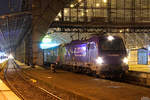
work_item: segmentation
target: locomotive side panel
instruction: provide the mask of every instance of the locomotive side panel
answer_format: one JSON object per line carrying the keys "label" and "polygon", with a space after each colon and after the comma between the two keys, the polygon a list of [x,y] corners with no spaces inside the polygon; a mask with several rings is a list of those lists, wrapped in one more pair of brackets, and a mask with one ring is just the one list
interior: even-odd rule
{"label": "locomotive side panel", "polygon": [[87,61],[87,49],[86,42],[85,44],[81,44],[71,45],[66,46],[66,51],[65,60],[66,64],[77,66],[84,66],[84,65]]}
{"label": "locomotive side panel", "polygon": [[86,44],[82,44],[76,45],[74,47],[74,53],[73,51],[74,55],[74,59],[73,59],[76,65],[79,66],[85,66],[85,64],[87,61],[87,46],[86,45],[88,44],[84,43]]}
{"label": "locomotive side panel", "polygon": [[67,65],[79,67],[82,69],[88,70],[87,69],[92,71],[96,71],[98,67],[96,67],[96,60],[99,54],[98,49],[98,43],[99,43],[97,38],[93,38],[87,41],[76,43],[70,43],[70,44],[65,46],[66,50],[66,53],[64,55],[65,57],[64,64]]}

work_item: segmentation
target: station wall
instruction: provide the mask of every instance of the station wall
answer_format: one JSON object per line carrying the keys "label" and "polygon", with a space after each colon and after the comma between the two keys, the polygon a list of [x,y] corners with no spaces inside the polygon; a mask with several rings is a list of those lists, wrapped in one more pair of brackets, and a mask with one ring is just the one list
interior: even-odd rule
{"label": "station wall", "polygon": [[127,63],[130,65],[142,64],[145,65],[150,64],[150,52],[146,49],[140,48],[142,49],[139,49],[129,50],[128,55],[129,62]]}
{"label": "station wall", "polygon": [[130,65],[134,65],[138,64],[138,58],[137,54],[138,54],[137,50],[131,50],[130,49],[128,58],[129,60],[128,64]]}

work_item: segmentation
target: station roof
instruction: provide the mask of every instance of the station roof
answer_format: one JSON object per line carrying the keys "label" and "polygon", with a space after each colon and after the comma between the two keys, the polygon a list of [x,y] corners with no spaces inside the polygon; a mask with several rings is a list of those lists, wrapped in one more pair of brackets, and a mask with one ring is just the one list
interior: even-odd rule
{"label": "station roof", "polygon": [[0,7],[0,15],[4,15],[5,14],[17,12],[21,11],[21,7],[22,3],[21,1],[23,0],[1,0]]}
{"label": "station roof", "polygon": [[[0,42],[0,46],[2,49],[3,50],[11,49],[15,49],[15,48],[18,44],[23,39],[26,34],[30,33],[32,24],[33,16],[32,14],[27,11],[32,9],[28,8],[26,10],[25,2],[32,1],[30,0],[1,0],[0,7]],[[128,40],[127,44],[134,44],[136,40],[137,41],[135,45],[142,44],[140,45],[144,45],[145,42],[149,43],[150,40],[149,39],[150,36],[149,33],[145,33],[144,35],[139,33],[139,34],[132,33],[128,33],[127,32],[126,37]],[[71,33],[58,32],[51,34],[51,35],[54,40],[55,41],[59,43],[67,43],[74,39],[74,40],[78,38],[78,34],[76,33]],[[90,33],[84,34],[80,33],[81,38],[85,38],[89,36]],[[61,0],[62,2],[69,1],[73,1],[71,0]],[[69,27],[69,24],[62,24],[66,27],[65,25],[68,25]],[[57,15],[52,15],[54,16],[58,15],[57,14],[58,13],[54,13]],[[39,0],[32,0],[35,1],[41,1]],[[51,0],[42,0],[45,1],[49,1]],[[53,0],[50,1],[54,1],[55,0]],[[39,13],[38,10],[37,13]],[[46,17],[44,16],[43,16],[41,17]],[[78,25],[76,24],[75,24],[76,26]],[[108,27],[108,25],[105,26]],[[74,37],[73,39],[71,38]],[[52,2],[54,3],[56,2]],[[54,23],[53,25],[55,25]],[[146,23],[145,25],[147,25]],[[37,27],[39,27],[38,25]],[[148,25],[149,27],[149,24]],[[134,38],[135,37],[137,38]]]}
{"label": "station roof", "polygon": [[5,51],[9,51],[15,49],[16,46],[23,37],[25,33],[27,33],[31,27],[32,22],[32,18],[31,14],[28,13],[24,11],[24,8],[25,4],[24,0],[1,0],[0,7],[1,7],[0,10],[0,42],[1,40],[0,44],[0,48]]}

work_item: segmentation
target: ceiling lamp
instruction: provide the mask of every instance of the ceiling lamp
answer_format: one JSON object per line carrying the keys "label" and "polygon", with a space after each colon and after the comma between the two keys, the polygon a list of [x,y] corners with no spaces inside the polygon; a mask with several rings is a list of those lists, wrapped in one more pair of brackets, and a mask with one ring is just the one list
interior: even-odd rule
{"label": "ceiling lamp", "polygon": [[65,8],[64,13],[68,13],[68,10],[66,9]]}
{"label": "ceiling lamp", "polygon": [[69,6],[72,8],[75,6],[72,4]]}
{"label": "ceiling lamp", "polygon": [[78,0],[78,2],[81,2],[83,0]]}
{"label": "ceiling lamp", "polygon": [[96,7],[99,7],[101,5],[98,3],[96,3]]}
{"label": "ceiling lamp", "polygon": [[103,0],[104,3],[108,2],[106,1],[108,0]]}

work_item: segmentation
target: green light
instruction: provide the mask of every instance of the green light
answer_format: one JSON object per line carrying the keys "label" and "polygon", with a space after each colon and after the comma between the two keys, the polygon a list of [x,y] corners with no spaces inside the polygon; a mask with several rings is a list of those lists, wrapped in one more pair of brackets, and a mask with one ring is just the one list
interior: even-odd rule
{"label": "green light", "polygon": [[42,40],[43,43],[50,43],[52,40],[50,36],[48,35],[44,36],[44,38]]}
{"label": "green light", "polygon": [[54,40],[53,42],[50,36],[51,35],[45,35],[47,36],[43,36],[45,37],[43,38],[41,43],[40,44],[40,48],[42,49],[46,49],[54,47],[59,46],[59,44],[54,42]]}

